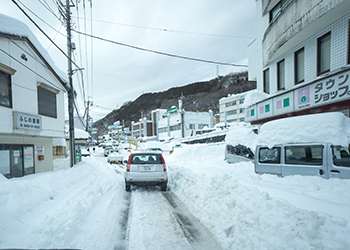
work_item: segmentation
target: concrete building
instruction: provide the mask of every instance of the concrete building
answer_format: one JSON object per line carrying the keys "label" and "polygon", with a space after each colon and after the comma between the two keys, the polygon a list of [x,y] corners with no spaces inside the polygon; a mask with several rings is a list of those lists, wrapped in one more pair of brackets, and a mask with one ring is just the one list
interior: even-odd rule
{"label": "concrete building", "polygon": [[243,105],[247,92],[244,92],[244,93],[228,95],[229,96],[220,99],[219,102],[219,106],[220,122],[230,123],[231,122],[244,122],[245,118],[245,114],[244,110]]}
{"label": "concrete building", "polygon": [[156,127],[156,135],[158,140],[161,141],[174,138],[175,139],[179,139],[184,138],[190,136],[196,135],[196,131],[201,130],[204,128],[213,128],[215,122],[214,117],[212,111],[206,112],[192,112],[184,111],[182,107],[182,102],[180,99],[179,104],[179,109],[175,106],[165,111],[157,110],[153,112],[154,117],[157,117],[158,120],[155,121]]}
{"label": "concrete building", "polygon": [[53,138],[64,138],[64,100],[65,84],[64,80],[65,74],[56,69],[54,64],[47,53],[26,25],[16,19],[0,14],[0,138],[0,173],[9,178],[14,177],[20,177],[24,175],[53,170]]}
{"label": "concrete building", "polygon": [[245,121],[257,124],[282,117],[333,111],[340,111],[349,116],[350,102],[350,34],[350,0],[313,0],[309,1],[293,0],[256,0],[257,37],[248,47],[249,71],[249,80],[257,80],[257,89],[269,94],[269,98],[259,101],[245,110]]}

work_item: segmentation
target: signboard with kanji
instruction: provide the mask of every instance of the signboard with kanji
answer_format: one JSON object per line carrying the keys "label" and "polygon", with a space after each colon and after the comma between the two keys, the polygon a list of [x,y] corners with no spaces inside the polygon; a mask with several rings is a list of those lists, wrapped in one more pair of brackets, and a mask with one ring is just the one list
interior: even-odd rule
{"label": "signboard with kanji", "polygon": [[13,112],[14,122],[14,128],[17,129],[31,130],[38,131],[42,131],[42,120],[41,116],[33,115],[25,113],[15,111]]}

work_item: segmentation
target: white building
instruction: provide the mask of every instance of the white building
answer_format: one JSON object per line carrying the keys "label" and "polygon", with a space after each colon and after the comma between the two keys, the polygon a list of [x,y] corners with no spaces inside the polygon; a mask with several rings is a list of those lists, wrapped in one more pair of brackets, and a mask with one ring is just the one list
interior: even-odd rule
{"label": "white building", "polygon": [[247,92],[242,93],[238,94],[233,94],[226,97],[221,98],[219,101],[219,106],[220,122],[230,123],[231,122],[244,122],[244,116],[245,118],[243,105]]}
{"label": "white building", "polygon": [[26,25],[16,19],[0,14],[0,137],[0,173],[7,177],[18,177],[29,174],[53,170],[53,138],[64,138],[64,101],[65,83],[62,78],[63,73],[59,72],[45,50],[37,40]]}
{"label": "white building", "polygon": [[314,0],[310,1],[290,0],[256,0],[257,37],[248,47],[249,71],[249,80],[257,80],[257,89],[271,95],[267,98],[248,108],[245,113],[245,120],[253,124],[257,124],[282,117],[332,111],[340,111],[349,116],[350,100],[350,33],[350,0]]}
{"label": "white building", "polygon": [[214,119],[213,115],[211,111],[207,112],[190,112],[182,110],[182,103],[183,102],[179,101],[179,108],[175,107],[175,106],[167,110],[158,110],[152,111],[152,116],[154,120],[153,121],[156,127],[156,133],[157,139],[161,141],[166,140],[172,138],[177,139],[184,138],[190,136],[196,135],[196,131],[205,128],[213,128],[214,124]]}

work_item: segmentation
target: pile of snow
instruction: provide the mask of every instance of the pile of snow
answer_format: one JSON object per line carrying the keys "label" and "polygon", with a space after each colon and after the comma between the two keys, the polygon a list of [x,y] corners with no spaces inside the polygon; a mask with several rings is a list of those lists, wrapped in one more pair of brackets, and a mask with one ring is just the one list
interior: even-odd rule
{"label": "pile of snow", "polygon": [[243,108],[248,108],[256,103],[266,99],[270,96],[263,91],[255,89],[257,90],[255,90],[249,91],[246,96],[243,104]]}
{"label": "pile of snow", "polygon": [[299,116],[281,119],[268,122],[262,125],[259,132],[259,144],[271,147],[277,144],[288,143],[296,143],[325,142],[329,142],[335,145],[342,145],[346,147],[350,144],[350,119],[344,116],[344,114],[336,112],[332,112],[330,113],[326,113],[310,115]]}
{"label": "pile of snow", "polygon": [[88,139],[90,137],[89,133],[83,130],[76,128],[74,130],[74,135],[75,139]]}
{"label": "pile of snow", "polygon": [[211,230],[224,249],[349,249],[350,243],[350,195],[348,191],[350,187],[350,180],[333,179],[327,180],[318,177],[308,176],[292,176],[281,178],[274,175],[258,175],[254,173],[254,165],[250,162],[243,162],[235,164],[227,164],[223,159],[224,145],[187,145],[176,151],[166,159],[170,175],[170,189],[184,202],[191,211],[207,228]]}
{"label": "pile of snow", "polygon": [[52,141],[53,146],[59,146],[66,147],[66,142],[65,138],[53,138]]}

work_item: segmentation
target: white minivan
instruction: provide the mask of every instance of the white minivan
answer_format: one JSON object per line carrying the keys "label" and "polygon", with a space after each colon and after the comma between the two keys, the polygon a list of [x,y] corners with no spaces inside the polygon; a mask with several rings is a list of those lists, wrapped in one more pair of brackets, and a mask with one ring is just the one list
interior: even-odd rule
{"label": "white minivan", "polygon": [[260,174],[263,173],[267,173],[276,174],[281,176],[296,175],[310,175],[319,176],[327,179],[334,177],[345,179],[350,179],[350,156],[349,147],[345,147],[338,145],[334,145],[330,143],[296,143],[294,144],[286,144],[276,145],[271,148],[264,146],[257,146],[256,150],[255,165],[255,172]]}
{"label": "white minivan", "polygon": [[255,155],[254,164],[255,172],[260,174],[265,173],[276,174],[281,176],[296,175],[308,175],[319,176],[327,179],[334,177],[345,179],[350,179],[350,119],[341,113],[336,112],[291,117],[268,122],[262,125],[259,132],[258,145],[255,151]]}

